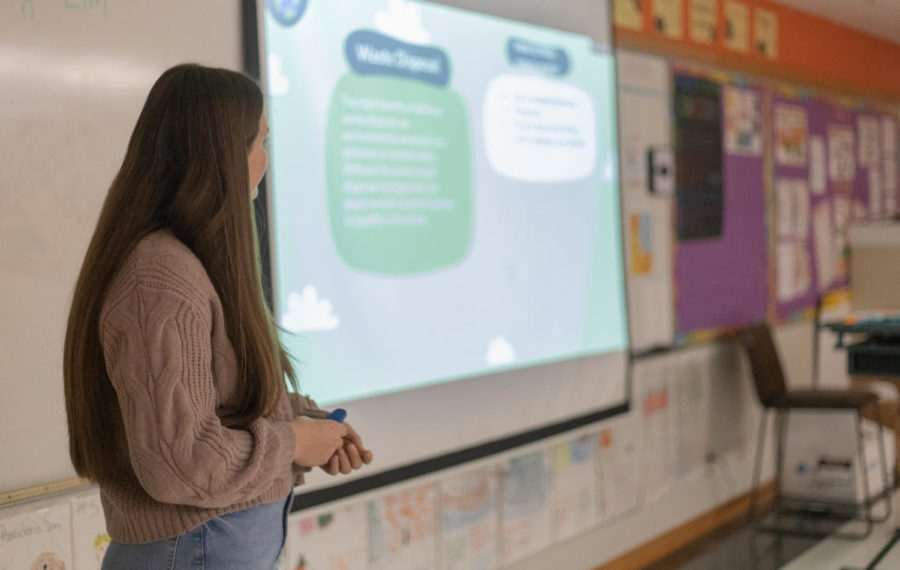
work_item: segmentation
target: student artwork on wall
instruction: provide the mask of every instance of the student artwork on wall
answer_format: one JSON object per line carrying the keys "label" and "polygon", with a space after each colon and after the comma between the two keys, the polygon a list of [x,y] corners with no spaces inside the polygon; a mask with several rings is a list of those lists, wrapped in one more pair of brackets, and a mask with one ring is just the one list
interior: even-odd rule
{"label": "student artwork on wall", "polygon": [[553,526],[556,540],[566,540],[592,528],[597,523],[597,492],[595,462],[594,456],[596,444],[593,436],[585,436],[555,445],[550,449],[551,461],[551,486]]}
{"label": "student artwork on wall", "polygon": [[4,570],[66,570],[72,568],[72,539],[71,510],[68,502],[30,512],[0,518],[0,567]]}
{"label": "student artwork on wall", "polygon": [[502,516],[502,557],[501,561],[503,565],[508,565],[528,557],[549,546],[551,538],[551,523],[548,478],[549,470],[546,450],[539,450],[511,458],[503,466],[504,474],[501,480],[502,496],[501,510]]}
{"label": "student artwork on wall", "polygon": [[370,570],[429,570],[436,567],[435,486],[432,482],[403,488],[368,503],[369,523],[369,554]]}
{"label": "student artwork on wall", "polygon": [[763,151],[763,142],[761,100],[760,94],[754,90],[733,86],[725,85],[723,89],[724,109],[724,148],[726,154],[737,156],[761,156]]}
{"label": "student artwork on wall", "polygon": [[494,467],[484,467],[442,479],[440,483],[440,512],[441,528],[440,557],[443,570],[490,570],[497,567],[497,553],[498,549],[496,500],[497,496],[497,483]]}
{"label": "student artwork on wall", "polygon": [[[893,161],[883,147],[895,141],[892,130],[895,119],[876,109],[864,107],[860,101],[849,101],[796,91],[780,91],[773,92],[775,129],[773,145],[775,149],[773,199],[776,295],[774,301],[776,316],[780,319],[788,319],[814,307],[818,298],[830,291],[848,286],[847,228],[853,222],[886,216],[896,209],[897,194],[895,181],[886,182],[886,173],[896,167],[896,155]],[[886,138],[883,131],[885,123],[889,132]]]}
{"label": "student artwork on wall", "polygon": [[103,558],[111,540],[106,530],[105,521],[99,494],[92,491],[92,493],[73,498],[71,502],[72,516],[72,530],[74,569],[79,570],[100,570]]}
{"label": "student artwork on wall", "polygon": [[364,502],[340,507],[333,507],[312,512],[302,512],[291,515],[288,520],[286,545],[283,555],[286,559],[283,567],[287,570],[367,570],[367,507]]}
{"label": "student artwork on wall", "polygon": [[599,472],[598,509],[604,522],[610,522],[636,509],[640,502],[641,471],[639,467],[640,425],[637,417],[633,417],[604,427],[597,436],[597,464]]}

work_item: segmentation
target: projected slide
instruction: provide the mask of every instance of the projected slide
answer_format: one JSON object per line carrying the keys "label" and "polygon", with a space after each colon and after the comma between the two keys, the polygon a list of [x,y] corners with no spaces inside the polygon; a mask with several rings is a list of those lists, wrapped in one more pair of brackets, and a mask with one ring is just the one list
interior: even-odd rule
{"label": "projected slide", "polygon": [[584,37],[427,3],[394,0],[296,1],[266,3],[266,42],[270,127],[270,162],[276,310],[285,343],[298,362],[302,388],[326,404],[520,367],[624,350],[627,346],[619,223],[613,57]]}

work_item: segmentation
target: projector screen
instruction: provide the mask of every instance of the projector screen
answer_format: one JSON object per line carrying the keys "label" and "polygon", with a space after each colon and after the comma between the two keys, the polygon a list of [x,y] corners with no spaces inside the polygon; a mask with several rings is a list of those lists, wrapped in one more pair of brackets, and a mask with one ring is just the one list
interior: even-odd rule
{"label": "projector screen", "polygon": [[[275,309],[286,347],[296,358],[302,389],[323,405],[348,404],[352,418],[366,417],[368,423],[387,409],[421,412],[433,422],[448,403],[471,411],[505,402],[514,409],[493,416],[485,431],[453,430],[436,445],[412,446],[412,456],[428,455],[625,402],[627,336],[617,173],[615,79],[606,1],[602,12],[597,34],[586,35],[524,23],[514,12],[536,2],[506,3],[499,17],[434,3],[391,0],[271,1],[265,3],[264,38],[270,131],[270,228]],[[529,407],[537,408],[531,416],[510,420]],[[583,26],[577,10],[568,17]]]}

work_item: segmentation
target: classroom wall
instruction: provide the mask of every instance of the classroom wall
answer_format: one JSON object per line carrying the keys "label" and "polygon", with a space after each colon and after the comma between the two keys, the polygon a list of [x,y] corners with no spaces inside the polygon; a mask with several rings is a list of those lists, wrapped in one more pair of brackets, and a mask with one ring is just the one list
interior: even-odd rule
{"label": "classroom wall", "polygon": [[[631,411],[594,427],[636,422],[644,444],[639,461],[660,471],[659,459],[645,449],[660,449],[676,458],[679,454],[668,447],[679,443],[650,441],[652,426],[645,422],[641,396],[661,386],[674,393],[687,387],[702,395],[693,411],[700,420],[690,428],[700,430],[700,451],[714,453],[718,458],[714,465],[695,461],[667,481],[659,479],[657,488],[648,490],[642,482],[638,508],[571,540],[561,542],[511,567],[515,570],[543,569],[558,567],[576,570],[595,568],[748,491],[751,479],[759,412],[746,361],[734,345],[726,341],[715,341],[640,360],[634,370]],[[620,84],[622,134],[636,137],[635,148],[670,144],[668,120],[671,101],[666,85],[632,78],[628,84]],[[791,388],[811,386],[813,375],[813,326],[809,320],[780,325],[774,330]],[[645,285],[629,282],[629,310],[652,325],[660,307],[649,306],[641,300],[652,297],[665,300],[672,259],[662,257],[652,280]],[[649,200],[637,179],[632,187],[623,188],[623,211],[627,228],[628,214],[648,207],[663,220],[671,215],[671,202],[664,199]],[[837,387],[846,383],[846,376],[841,373],[840,354],[831,350],[828,337],[820,337],[823,382]],[[663,319],[655,329],[650,325],[636,332],[639,343],[648,346],[671,338],[672,322]],[[661,57],[624,52],[631,65],[651,70],[668,66]],[[763,481],[772,477],[773,453],[767,453],[763,471]],[[767,444],[769,452],[773,451],[771,436]],[[635,170],[638,180],[643,162]],[[36,503],[26,508],[39,507],[47,503]],[[628,149],[623,139],[623,152]]]}

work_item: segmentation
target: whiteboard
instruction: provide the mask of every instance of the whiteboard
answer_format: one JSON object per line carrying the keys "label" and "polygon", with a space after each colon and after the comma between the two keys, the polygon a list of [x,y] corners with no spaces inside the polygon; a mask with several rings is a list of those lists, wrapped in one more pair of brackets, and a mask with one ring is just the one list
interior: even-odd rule
{"label": "whiteboard", "polygon": [[149,89],[161,72],[176,63],[191,62],[241,69],[241,27],[239,2],[160,0],[135,2],[124,0],[9,0],[0,5],[0,234],[0,378],[0,492],[74,476],[68,454],[62,371],[64,329],[74,284],[106,192],[121,163],[129,137]]}

